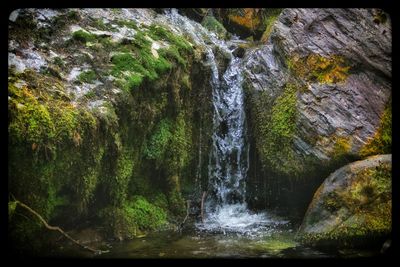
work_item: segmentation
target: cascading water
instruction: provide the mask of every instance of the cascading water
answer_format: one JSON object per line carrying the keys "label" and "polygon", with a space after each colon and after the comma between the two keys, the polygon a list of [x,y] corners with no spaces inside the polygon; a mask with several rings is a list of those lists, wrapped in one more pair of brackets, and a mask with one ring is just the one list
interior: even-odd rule
{"label": "cascading water", "polygon": [[[219,79],[217,64],[214,57],[210,55],[209,60],[213,61],[213,75],[211,83],[213,91],[214,119],[213,117],[214,131],[212,138],[213,142],[213,146],[210,157],[209,168],[209,187],[210,195],[206,204],[206,212],[207,216],[205,220],[202,224],[198,224],[198,228],[210,231],[234,232],[251,236],[255,235],[266,234],[276,225],[286,223],[283,221],[272,220],[267,213],[253,213],[248,209],[246,201],[246,178],[249,165],[249,150],[246,133],[246,124],[244,108],[244,99],[242,85],[242,81],[240,59],[232,55],[232,51],[228,51],[231,59],[229,64],[221,79]],[[232,43],[230,47],[234,50],[236,46]]]}
{"label": "cascading water", "polygon": [[[253,213],[248,209],[246,201],[246,178],[249,165],[249,149],[246,134],[246,122],[244,108],[244,99],[242,87],[241,60],[231,53],[236,49],[238,40],[223,41],[217,38],[215,34],[209,32],[199,24],[179,15],[177,11],[173,9],[168,12],[161,18],[167,20],[169,25],[173,25],[176,32],[187,35],[198,45],[204,47],[207,57],[207,64],[211,67],[212,77],[210,84],[212,86],[214,111],[213,124],[212,149],[210,153],[209,170],[209,190],[205,208],[206,217],[204,222],[197,224],[197,229],[214,232],[231,232],[243,234],[250,236],[267,234],[277,225],[285,224],[287,222],[274,219],[267,213]],[[222,76],[219,72],[218,65],[214,51],[218,51],[230,60],[225,72]]]}

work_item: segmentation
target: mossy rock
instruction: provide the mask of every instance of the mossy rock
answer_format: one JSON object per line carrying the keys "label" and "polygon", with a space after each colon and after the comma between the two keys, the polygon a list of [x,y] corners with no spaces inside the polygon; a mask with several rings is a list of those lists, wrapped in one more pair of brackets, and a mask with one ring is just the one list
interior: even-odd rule
{"label": "mossy rock", "polygon": [[217,34],[217,36],[221,39],[225,39],[227,36],[227,32],[223,25],[214,17],[212,16],[205,16],[203,19],[202,24],[205,28]]}
{"label": "mossy rock", "polygon": [[144,197],[137,195],[130,200],[125,202],[120,207],[110,206],[99,211],[98,216],[104,223],[108,231],[109,236],[120,240],[131,239],[137,236],[139,236],[149,231],[159,229],[167,224],[167,214],[163,209],[148,202]]}
{"label": "mossy rock", "polygon": [[299,232],[299,239],[306,244],[317,245],[354,247],[363,246],[373,246],[377,243],[382,242],[391,234],[391,219],[392,199],[391,194],[392,190],[391,181],[391,155],[384,155],[372,156],[364,160],[355,162],[347,165],[337,170],[329,176],[316,192],[305,216]]}
{"label": "mossy rock", "polygon": [[351,69],[351,65],[349,61],[345,58],[341,56],[337,55],[332,55],[328,57],[323,56],[316,54],[311,54],[306,57],[300,58],[296,55],[294,55],[288,59],[286,63],[289,69],[296,75],[306,80],[322,83],[328,84],[344,82],[349,75]]}

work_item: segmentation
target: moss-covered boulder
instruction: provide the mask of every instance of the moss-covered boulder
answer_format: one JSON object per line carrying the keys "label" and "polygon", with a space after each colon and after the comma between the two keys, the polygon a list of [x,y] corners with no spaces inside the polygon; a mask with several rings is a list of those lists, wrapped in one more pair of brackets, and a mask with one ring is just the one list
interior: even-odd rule
{"label": "moss-covered boulder", "polygon": [[391,154],[384,155],[372,156],[364,160],[351,163],[339,169],[331,174],[318,189],[308,209],[298,233],[300,240],[307,244],[316,245],[339,246],[367,246],[382,245],[385,239],[389,237],[392,227],[392,198],[391,173],[392,167]]}
{"label": "moss-covered boulder", "polygon": [[274,205],[291,206],[300,213],[305,212],[306,207],[316,189],[328,174],[344,164],[370,155],[391,153],[391,25],[389,16],[384,22],[377,23],[375,19],[378,9],[284,9],[274,24],[264,45],[247,51],[244,61],[245,88],[248,118],[252,133],[250,139],[255,150],[251,155],[258,168],[250,166],[249,189],[249,201],[257,205]]}
{"label": "moss-covered boulder", "polygon": [[[9,32],[8,125],[8,182],[10,195],[32,207],[49,222],[67,230],[87,227],[87,222],[101,230],[106,237],[126,239],[182,220],[186,214],[185,201],[196,189],[201,192],[201,179],[206,179],[210,133],[212,125],[211,89],[205,81],[210,78],[210,69],[202,63],[203,50],[177,26],[165,22],[165,16],[148,9],[17,9],[11,13]],[[23,210],[17,207],[10,213],[9,226],[10,240],[18,251],[38,249],[45,229]]]}

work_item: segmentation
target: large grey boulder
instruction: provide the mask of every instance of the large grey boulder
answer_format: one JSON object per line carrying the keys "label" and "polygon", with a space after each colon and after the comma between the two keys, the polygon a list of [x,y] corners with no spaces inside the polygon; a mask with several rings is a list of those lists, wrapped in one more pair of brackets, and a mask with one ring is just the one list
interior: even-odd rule
{"label": "large grey boulder", "polygon": [[285,180],[299,181],[303,184],[322,177],[320,171],[330,172],[342,164],[374,154],[390,153],[391,138],[382,138],[382,132],[390,132],[391,122],[391,50],[391,18],[381,10],[373,9],[285,9],[275,22],[270,35],[266,43],[247,52],[244,61],[245,88],[249,122],[251,127],[253,145],[263,170],[267,175],[255,175],[259,177],[280,177],[280,188],[285,187]]}
{"label": "large grey boulder", "polygon": [[390,153],[385,155],[371,156],[364,160],[351,163],[337,170],[328,177],[316,192],[304,218],[303,222],[299,230],[299,236],[304,242],[312,244],[341,245],[369,245],[376,240],[384,240],[391,232],[391,219],[392,197],[391,174],[392,162]]}

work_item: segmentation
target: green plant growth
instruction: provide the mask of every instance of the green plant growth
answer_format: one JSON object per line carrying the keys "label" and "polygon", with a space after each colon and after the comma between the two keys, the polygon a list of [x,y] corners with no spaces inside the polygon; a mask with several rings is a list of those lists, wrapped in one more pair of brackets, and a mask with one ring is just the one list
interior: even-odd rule
{"label": "green plant growth", "polygon": [[149,159],[158,160],[156,161],[161,162],[164,156],[165,151],[172,136],[172,131],[171,133],[172,126],[172,122],[168,119],[164,119],[162,120],[161,120],[156,129],[154,133],[150,138],[144,151],[144,155]]}
{"label": "green plant growth", "polygon": [[227,32],[223,25],[214,17],[208,15],[203,18],[202,25],[204,27],[210,31],[215,32],[219,38],[224,39],[226,36]]}
{"label": "green plant growth", "polygon": [[73,10],[71,12],[70,10],[67,14],[67,18],[72,21],[78,21],[80,20],[80,16],[78,12]]}
{"label": "green plant growth", "polygon": [[111,191],[111,198],[113,205],[117,206],[124,202],[127,198],[128,192],[128,187],[134,168],[135,161],[134,160],[134,155],[131,150],[125,149],[118,158],[117,163],[116,175],[109,186]]}
{"label": "green plant growth", "polygon": [[17,202],[15,201],[9,201],[8,204],[8,216],[9,220],[11,219],[15,211],[17,204]]}
{"label": "green plant growth", "polygon": [[282,9],[278,8],[267,8],[269,9],[264,9],[264,11],[262,15],[263,20],[263,24],[265,28],[265,30],[261,38],[262,43],[263,42],[266,42],[268,39],[271,33],[275,22],[282,11]]}
{"label": "green plant growth", "polygon": [[392,150],[391,151],[392,143],[392,102],[391,98],[390,98],[383,113],[381,118],[381,122],[379,127],[372,139],[360,150],[360,155],[363,157],[379,154],[390,154]]}
{"label": "green plant growth", "polygon": [[[338,225],[330,230],[316,234],[312,233],[306,234],[301,237],[302,241],[308,244],[331,244],[332,240],[339,243],[343,246],[351,246],[356,244],[366,242],[365,238],[376,238],[383,235],[384,236],[391,232],[391,211],[392,207],[391,202],[391,166],[386,164],[380,164],[379,166],[363,170],[357,173],[351,180],[345,190],[332,191],[323,198],[323,204],[325,208],[337,216]],[[342,209],[348,209],[348,213],[341,212]]]}
{"label": "green plant growth", "polygon": [[140,196],[136,196],[130,201],[129,201],[125,208],[130,215],[131,213],[140,230],[151,230],[156,229],[166,224],[167,217],[165,211],[158,207],[148,202],[144,197]]}
{"label": "green plant growth", "polygon": [[55,57],[53,60],[53,64],[54,64],[61,68],[65,67],[65,62],[59,57]]}
{"label": "green plant growth", "polygon": [[153,40],[160,41],[160,40],[168,42],[171,45],[166,49],[160,49],[160,54],[166,58],[177,62],[181,65],[185,67],[187,66],[186,61],[183,56],[184,56],[193,51],[191,44],[182,37],[158,25],[154,24],[150,26],[148,33]]}
{"label": "green plant growth", "polygon": [[10,97],[9,106],[9,110],[11,118],[9,125],[9,133],[12,141],[17,142],[25,141],[32,144],[46,144],[55,137],[55,128],[53,120],[51,118],[48,108],[44,105],[40,104],[35,97],[27,87],[17,88],[13,84],[9,84],[9,93]]}
{"label": "green plant growth", "polygon": [[96,37],[96,35],[95,35],[83,30],[79,30],[74,32],[73,32],[72,36],[74,40],[84,43],[91,42],[95,41]]}
{"label": "green plant growth", "polygon": [[99,18],[97,19],[92,19],[91,21],[91,25],[96,28],[100,30],[105,31],[111,30],[114,29],[110,26],[108,26],[104,23],[103,19]]}
{"label": "green plant growth", "polygon": [[350,137],[335,137],[333,138],[335,143],[334,142],[333,150],[331,153],[332,158],[337,159],[335,160],[340,160],[351,152],[351,144]]}
{"label": "green plant growth", "polygon": [[[257,137],[256,142],[264,168],[267,166],[278,173],[282,173],[291,177],[295,176],[302,166],[301,162],[297,161],[296,156],[292,148],[293,140],[296,126],[297,108],[296,110],[297,94],[297,87],[292,84],[287,84],[281,95],[275,99],[274,103],[262,103],[263,97],[255,102],[255,114]],[[265,108],[265,104],[270,107],[270,112]]]}
{"label": "green plant growth", "polygon": [[79,74],[78,79],[80,81],[84,83],[93,83],[96,78],[97,75],[96,74],[93,70],[87,70],[89,71],[85,71]]}
{"label": "green plant growth", "polygon": [[329,57],[325,57],[317,54],[311,54],[306,57],[302,58],[295,56],[287,60],[287,64],[290,70],[291,70],[297,75],[308,80],[312,81],[316,81],[320,83],[325,83],[329,84],[333,83],[337,83],[345,81],[349,74],[350,68],[349,62],[343,57],[337,55],[333,55]]}
{"label": "green plant growth", "polygon": [[168,169],[170,170],[170,174],[176,174],[180,170],[185,167],[188,163],[190,152],[191,147],[190,146],[191,129],[187,124],[182,114],[179,114],[173,126],[173,131],[171,132],[170,139],[168,143],[167,156],[167,161]]}
{"label": "green plant growth", "polygon": [[107,225],[107,229],[111,229],[111,234],[120,239],[125,237],[132,238],[148,231],[155,230],[167,224],[167,215],[164,210],[150,203],[142,196],[136,195],[131,200],[126,202],[120,207],[107,207],[99,212],[99,216],[103,222]]}
{"label": "green plant growth", "polygon": [[[155,25],[151,25],[148,30],[142,30],[137,29],[134,39],[126,43],[121,43],[118,48],[119,53],[113,56],[111,60],[113,64],[111,74],[117,78],[117,84],[126,91],[130,91],[141,86],[144,80],[152,82],[159,80],[160,75],[163,75],[170,71],[176,62],[180,65],[186,67],[188,62],[183,57],[193,50],[191,45],[183,38],[171,32],[160,26]],[[153,50],[151,40],[160,41],[165,41],[171,45],[158,49],[157,51]],[[119,22],[126,26],[127,22]]]}
{"label": "green plant growth", "polygon": [[116,21],[116,24],[122,27],[125,26],[129,28],[136,29],[134,30],[138,30],[138,28],[136,24],[133,20],[120,20]]}

